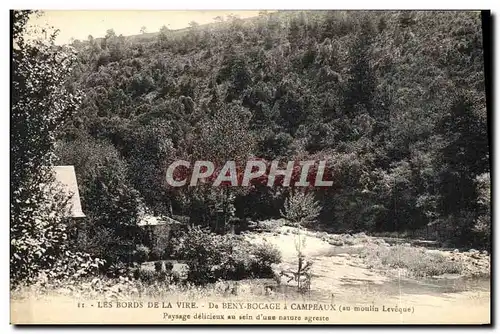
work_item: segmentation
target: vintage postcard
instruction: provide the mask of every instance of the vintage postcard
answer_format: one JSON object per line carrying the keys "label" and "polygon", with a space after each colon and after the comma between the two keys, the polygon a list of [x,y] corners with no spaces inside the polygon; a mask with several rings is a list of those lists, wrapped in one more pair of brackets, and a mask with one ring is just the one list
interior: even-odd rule
{"label": "vintage postcard", "polygon": [[11,119],[10,316],[12,324],[328,324],[491,324],[490,296],[491,206],[489,123],[490,13],[486,11],[59,11],[12,11],[11,16]]}

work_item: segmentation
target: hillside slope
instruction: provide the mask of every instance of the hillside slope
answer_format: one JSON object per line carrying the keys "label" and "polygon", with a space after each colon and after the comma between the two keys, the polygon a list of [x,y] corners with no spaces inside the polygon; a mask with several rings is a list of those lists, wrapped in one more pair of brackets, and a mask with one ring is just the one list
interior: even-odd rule
{"label": "hillside slope", "polygon": [[[489,155],[484,87],[481,14],[477,12],[388,12],[290,11],[263,15],[249,20],[233,19],[223,24],[193,26],[179,34],[164,30],[149,38],[124,38],[109,31],[105,39],[76,44],[79,60],[68,87],[83,90],[85,97],[81,111],[66,128],[58,153],[61,163],[74,165],[80,180],[84,211],[98,217],[115,204],[121,208],[137,200],[158,214],[188,215],[192,222],[213,226],[218,207],[228,207],[226,221],[235,217],[258,219],[278,217],[287,189],[231,189],[231,194],[203,189],[172,190],[164,185],[164,170],[174,159],[224,161],[230,159],[243,161],[252,156],[272,160],[327,159],[336,181],[333,188],[314,191],[323,208],[318,222],[345,231],[375,230],[380,231],[416,230],[430,223],[439,224],[442,237],[464,244],[487,243],[489,205],[480,197],[489,190]],[[114,216],[118,222],[127,220],[134,212],[119,209]],[[100,182],[114,184],[104,190],[95,185]],[[105,195],[116,199],[106,204],[100,203]],[[106,170],[95,166],[112,166]]]}

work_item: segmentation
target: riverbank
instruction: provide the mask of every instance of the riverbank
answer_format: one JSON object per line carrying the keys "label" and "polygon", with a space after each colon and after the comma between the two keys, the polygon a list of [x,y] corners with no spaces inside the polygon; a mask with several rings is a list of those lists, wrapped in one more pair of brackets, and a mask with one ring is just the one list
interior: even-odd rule
{"label": "riverbank", "polygon": [[[196,286],[188,283],[174,284],[163,281],[148,283],[124,277],[116,279],[100,277],[61,282],[40,282],[34,285],[17,288],[11,292],[11,306],[19,311],[29,305],[47,305],[52,301],[104,301],[110,302],[127,301],[157,301],[161,300],[182,301],[249,301],[264,302],[305,301],[313,303],[330,303],[346,305],[374,305],[380,308],[385,305],[404,305],[414,307],[418,315],[388,318],[368,316],[367,323],[386,320],[392,323],[400,321],[407,323],[447,323],[447,319],[466,323],[489,323],[490,285],[490,255],[473,250],[463,252],[412,246],[407,243],[390,245],[381,238],[371,237],[364,234],[338,235],[281,226],[269,231],[244,233],[244,237],[253,244],[269,242],[279,249],[282,255],[282,262],[277,269],[294,271],[297,266],[297,240],[300,235],[302,251],[306,259],[312,261],[310,290],[299,292],[295,281],[280,285],[273,279],[247,279],[239,281],[222,281],[204,286]],[[461,307],[452,319],[439,312],[457,305]],[[355,320],[348,314],[336,319],[334,323],[348,323]],[[139,323],[151,316],[145,314],[135,318]],[[43,313],[46,308],[41,307],[39,311],[52,320],[55,316]],[[466,312],[467,308],[477,311],[474,317]],[[33,310],[39,306],[31,306]],[[362,319],[367,316],[363,312]],[[426,322],[425,313],[429,317]]]}

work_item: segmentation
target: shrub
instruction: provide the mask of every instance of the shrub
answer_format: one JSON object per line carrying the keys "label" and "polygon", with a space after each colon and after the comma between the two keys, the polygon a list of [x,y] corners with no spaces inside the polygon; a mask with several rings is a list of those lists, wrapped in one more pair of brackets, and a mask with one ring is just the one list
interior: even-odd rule
{"label": "shrub", "polygon": [[157,248],[153,249],[152,249],[149,255],[149,260],[152,261],[157,261],[162,260],[165,252]]}
{"label": "shrub", "polygon": [[179,282],[186,281],[188,278],[189,271],[189,267],[187,264],[183,263],[184,264],[178,264],[178,266],[173,266],[172,271],[171,269],[172,278],[175,282]]}
{"label": "shrub", "polygon": [[149,248],[143,245],[139,245],[136,247],[135,256],[135,261],[138,263],[142,263],[147,261],[148,260],[150,251]]}
{"label": "shrub", "polygon": [[215,236],[206,230],[204,230],[199,227],[189,227],[187,231],[181,234],[177,240],[177,244],[173,251],[175,256],[179,259],[186,260],[189,266],[188,280],[197,283],[204,283],[212,281],[215,281],[212,268],[216,264],[218,255],[216,247]]}
{"label": "shrub", "polygon": [[171,262],[166,262],[165,265],[165,269],[167,272],[171,272],[174,266],[173,265]]}
{"label": "shrub", "polygon": [[[58,269],[55,266],[56,258],[63,254],[65,249],[65,241],[68,236],[66,228],[67,221],[64,217],[64,206],[62,197],[58,201],[54,201],[57,207],[51,207],[51,199],[48,192],[34,192],[31,198],[26,199],[26,203],[32,203],[31,207],[27,204],[20,204],[19,208],[12,206],[11,229],[11,256],[10,260],[11,270],[11,278],[15,281],[26,279],[27,280],[35,279],[40,272],[51,268]],[[55,214],[52,218],[50,214],[53,209]]]}
{"label": "shrub", "polygon": [[[64,193],[57,188],[49,185],[40,193],[33,193],[32,199],[28,203],[36,201],[28,211],[12,217],[11,230],[11,273],[12,283],[17,283],[21,280],[34,281],[40,273],[52,279],[73,278],[94,274],[106,263],[102,259],[92,258],[89,254],[73,250],[68,242],[68,232],[67,205],[67,199]],[[48,176],[48,182],[54,181]]]}
{"label": "shrub", "polygon": [[154,266],[156,274],[157,273],[161,273],[165,271],[165,266],[163,261],[159,260],[160,261],[155,261]]}
{"label": "shrub", "polygon": [[77,252],[65,251],[63,256],[56,261],[53,268],[49,270],[43,270],[42,273],[50,279],[59,279],[88,277],[99,273],[99,269],[104,265],[104,261],[99,259],[93,258],[88,254]]}
{"label": "shrub", "polygon": [[56,151],[57,163],[67,165],[74,165],[79,187],[83,210],[86,214],[85,223],[85,235],[80,236],[74,244],[79,251],[85,252],[106,260],[108,265],[121,262],[129,262],[134,259],[130,256],[136,249],[136,239],[145,239],[144,230],[137,226],[142,200],[140,194],[130,183],[128,178],[129,172],[129,167],[114,145],[108,141],[91,137],[83,137],[71,142],[60,142]]}
{"label": "shrub", "polygon": [[259,231],[268,232],[273,232],[279,229],[280,228],[284,225],[284,221],[281,219],[271,219],[269,220],[261,221],[256,224],[255,230]]}
{"label": "shrub", "polygon": [[136,270],[134,274],[134,277],[146,283],[153,283],[156,279],[156,273],[153,271],[149,269],[145,268],[140,268]]}
{"label": "shrub", "polygon": [[82,268],[94,261],[87,262],[87,258],[80,258],[80,253],[71,253],[75,256],[69,260],[65,254],[69,254],[67,226],[61,205],[66,199],[57,199],[44,189],[55,183],[49,166],[53,163],[54,157],[55,139],[58,135],[62,125],[66,123],[78,108],[82,97],[81,92],[68,89],[63,83],[70,78],[73,66],[76,62],[76,56],[70,48],[54,46],[56,32],[48,30],[50,37],[43,39],[27,39],[23,37],[32,30],[28,20],[33,11],[12,11],[13,42],[16,46],[12,51],[12,86],[15,92],[12,96],[10,143],[10,186],[12,191],[10,206],[10,277],[13,284],[34,280],[41,273],[48,273],[54,276],[69,274],[61,265],[79,267],[81,259]]}
{"label": "shrub", "polygon": [[285,201],[283,209],[281,212],[282,216],[286,219],[294,226],[305,226],[315,221],[321,211],[321,207],[318,201],[315,200],[313,193],[298,192],[290,195]]}
{"label": "shrub", "polygon": [[113,263],[106,268],[106,276],[111,278],[124,277],[129,276],[130,273],[132,273],[132,269],[127,263],[121,262],[115,262],[117,263]]}
{"label": "shrub", "polygon": [[275,246],[271,244],[266,242],[255,246],[253,251],[254,259],[252,266],[252,271],[255,276],[260,277],[272,277],[273,273],[271,269],[272,264],[276,264],[281,263],[282,259],[282,255],[280,251]]}
{"label": "shrub", "polygon": [[173,283],[180,283],[184,282],[187,278],[188,273],[189,269],[187,265],[183,264],[178,264],[174,265],[172,262],[162,261],[157,261],[152,263],[151,262],[143,264],[142,266],[134,271],[133,277],[147,283],[161,282],[166,281]]}
{"label": "shrub", "polygon": [[475,239],[474,246],[484,248],[491,251],[491,182],[489,173],[485,173],[476,177],[476,185],[478,196],[477,204],[479,205],[479,214],[471,231]]}
{"label": "shrub", "polygon": [[370,264],[378,264],[382,267],[397,268],[402,268],[407,269],[410,274],[417,277],[434,276],[445,274],[454,274],[461,273],[463,269],[461,264],[448,258],[441,254],[429,251],[423,248],[408,246],[399,246],[389,247],[373,245],[361,254]]}
{"label": "shrub", "polygon": [[222,242],[226,248],[221,251],[227,254],[222,260],[219,266],[220,268],[220,274],[215,276],[226,279],[237,280],[249,277],[252,273],[252,263],[254,262],[254,258],[252,254],[253,246],[248,242],[234,235],[222,236]]}
{"label": "shrub", "polygon": [[180,259],[186,261],[189,267],[188,280],[196,284],[203,284],[216,281],[218,279],[241,279],[249,277],[253,275],[269,275],[270,271],[270,265],[280,260],[280,253],[269,245],[256,248],[241,236],[235,235],[217,235],[199,227],[190,227],[178,240],[175,251],[175,255]]}

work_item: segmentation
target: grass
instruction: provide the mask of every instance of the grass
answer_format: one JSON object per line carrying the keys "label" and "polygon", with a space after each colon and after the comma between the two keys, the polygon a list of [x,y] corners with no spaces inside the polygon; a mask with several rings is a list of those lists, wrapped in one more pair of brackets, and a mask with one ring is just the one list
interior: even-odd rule
{"label": "grass", "polygon": [[422,247],[402,246],[401,245],[390,247],[375,245],[370,245],[361,252],[361,256],[367,264],[375,268],[382,269],[406,269],[411,276],[420,277],[428,277],[437,276],[445,274],[461,274],[464,268],[460,262],[454,261],[442,254],[429,251]]}
{"label": "grass", "polygon": [[18,286],[11,290],[11,300],[50,299],[57,297],[77,298],[84,300],[120,300],[127,298],[138,300],[179,300],[228,299],[248,298],[248,296],[260,300],[278,299],[280,295],[267,295],[266,286],[272,284],[269,279],[249,279],[238,281],[222,281],[202,286],[185,283],[181,284],[162,281],[146,282],[124,278],[113,279],[101,276],[99,277],[75,280],[68,279],[43,283],[39,282],[35,284]]}

